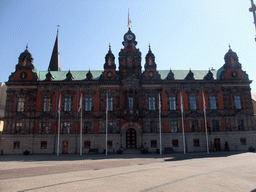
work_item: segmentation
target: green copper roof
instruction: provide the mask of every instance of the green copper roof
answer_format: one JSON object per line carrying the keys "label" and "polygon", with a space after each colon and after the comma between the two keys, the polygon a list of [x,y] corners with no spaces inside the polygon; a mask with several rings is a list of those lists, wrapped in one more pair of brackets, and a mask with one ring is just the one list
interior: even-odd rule
{"label": "green copper roof", "polygon": [[[88,69],[87,71],[70,71],[75,81],[76,80],[82,80],[86,79],[86,74],[88,73]],[[186,77],[189,72],[189,70],[172,70],[172,71],[174,74],[174,78],[178,80],[182,80]],[[54,80],[65,80],[66,78],[66,74],[69,72],[67,71],[51,71],[52,77],[53,75]],[[192,70],[192,71],[194,74],[194,78],[197,80],[203,79],[204,77],[208,72],[208,70]],[[91,70],[90,73],[91,71],[94,80],[98,80],[103,71],[101,70]],[[45,80],[47,72],[49,71],[41,71],[33,70],[39,74],[39,80]],[[169,70],[160,70],[158,71],[161,76],[161,79],[165,79],[167,76],[169,72]],[[213,73],[213,76],[215,80],[217,76],[217,71],[213,70],[210,71]]]}

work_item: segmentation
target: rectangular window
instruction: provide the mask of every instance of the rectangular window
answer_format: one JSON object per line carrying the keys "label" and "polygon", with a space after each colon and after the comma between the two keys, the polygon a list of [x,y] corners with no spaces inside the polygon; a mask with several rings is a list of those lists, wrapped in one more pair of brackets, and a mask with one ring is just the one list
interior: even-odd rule
{"label": "rectangular window", "polygon": [[157,133],[158,132],[158,128],[157,121],[150,121],[150,132],[153,133]]}
{"label": "rectangular window", "polygon": [[109,148],[113,148],[113,144],[112,140],[108,140],[110,141],[107,141],[107,147]]}
{"label": "rectangular window", "polygon": [[199,147],[200,146],[199,139],[194,139],[193,142],[194,147]]}
{"label": "rectangular window", "polygon": [[244,120],[242,119],[238,119],[240,120],[237,120],[238,127],[238,131],[244,131]]}
{"label": "rectangular window", "polygon": [[71,97],[67,97],[65,98],[64,99],[64,111],[71,111]]}
{"label": "rectangular window", "polygon": [[91,148],[91,141],[84,141],[84,148]]}
{"label": "rectangular window", "polygon": [[86,97],[85,100],[85,111],[92,111],[92,97]]}
{"label": "rectangular window", "polygon": [[172,110],[176,110],[176,98],[174,97],[169,97],[169,109]]}
{"label": "rectangular window", "polygon": [[41,134],[49,134],[50,132],[50,122],[42,122],[41,129]]}
{"label": "rectangular window", "polygon": [[108,111],[113,111],[113,105],[114,101],[113,97],[109,97],[108,100]]}
{"label": "rectangular window", "polygon": [[241,145],[246,145],[246,138],[240,138],[240,141]]}
{"label": "rectangular window", "polygon": [[24,109],[25,105],[25,98],[18,98],[17,111],[19,112],[23,112],[25,108]]}
{"label": "rectangular window", "polygon": [[178,132],[178,121],[176,120],[171,120],[170,123],[170,132],[174,133]]}
{"label": "rectangular window", "polygon": [[217,109],[217,104],[216,97],[214,96],[209,96],[210,109],[214,109],[213,110]]}
{"label": "rectangular window", "polygon": [[62,132],[60,133],[65,134],[70,134],[71,132],[71,123],[69,122],[63,122],[62,128]]}
{"label": "rectangular window", "polygon": [[235,109],[241,109],[241,101],[240,96],[234,96],[234,103]]}
{"label": "rectangular window", "polygon": [[149,104],[148,102],[149,106],[149,110],[155,110],[155,97],[149,97],[149,102],[148,100]]}
{"label": "rectangular window", "polygon": [[196,97],[189,97],[189,100],[190,110],[196,110],[197,108]]}
{"label": "rectangular window", "polygon": [[179,144],[177,139],[173,139],[175,140],[172,140],[172,147],[179,147]]}
{"label": "rectangular window", "polygon": [[190,128],[191,132],[199,132],[200,131],[199,128],[198,120],[191,120],[191,130]]}
{"label": "rectangular window", "polygon": [[84,127],[83,134],[93,133],[93,131],[92,122],[88,121],[87,120],[84,124]]}
{"label": "rectangular window", "polygon": [[20,141],[14,141],[13,144],[13,148],[16,149],[20,149]]}
{"label": "rectangular window", "polygon": [[108,133],[111,134],[113,133],[113,121],[109,121],[108,124]]}
{"label": "rectangular window", "polygon": [[14,132],[14,134],[21,134],[23,131],[23,123],[21,122],[16,122]]}
{"label": "rectangular window", "polygon": [[151,148],[157,148],[157,140],[151,140]]}
{"label": "rectangular window", "polygon": [[129,104],[128,108],[131,109],[133,109],[133,99],[134,98],[130,97],[128,99],[128,104]]}
{"label": "rectangular window", "polygon": [[43,111],[50,111],[51,109],[51,99],[49,98],[44,98],[43,103]]}
{"label": "rectangular window", "polygon": [[212,131],[215,132],[219,132],[220,130],[219,121],[217,120],[212,120]]}
{"label": "rectangular window", "polygon": [[41,141],[41,149],[47,149],[47,141]]}

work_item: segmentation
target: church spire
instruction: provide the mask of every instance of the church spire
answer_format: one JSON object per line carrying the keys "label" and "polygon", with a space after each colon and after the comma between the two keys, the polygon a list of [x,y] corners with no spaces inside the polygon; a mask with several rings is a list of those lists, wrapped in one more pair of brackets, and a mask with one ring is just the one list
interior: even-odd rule
{"label": "church spire", "polygon": [[54,46],[52,53],[52,54],[49,66],[48,71],[59,71],[61,70],[60,63],[59,50],[58,35],[59,29],[57,29],[57,34]]}

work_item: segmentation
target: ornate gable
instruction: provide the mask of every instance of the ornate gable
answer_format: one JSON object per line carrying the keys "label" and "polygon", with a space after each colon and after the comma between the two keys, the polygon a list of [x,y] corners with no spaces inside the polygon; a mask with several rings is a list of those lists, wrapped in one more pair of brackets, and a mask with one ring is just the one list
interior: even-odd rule
{"label": "ornate gable", "polygon": [[33,61],[33,57],[29,51],[28,50],[28,46],[26,46],[26,50],[22,53],[20,55],[18,59],[18,64],[16,65],[16,69],[9,77],[9,82],[14,81],[36,81],[39,79],[37,73],[34,72],[35,66],[34,68]]}

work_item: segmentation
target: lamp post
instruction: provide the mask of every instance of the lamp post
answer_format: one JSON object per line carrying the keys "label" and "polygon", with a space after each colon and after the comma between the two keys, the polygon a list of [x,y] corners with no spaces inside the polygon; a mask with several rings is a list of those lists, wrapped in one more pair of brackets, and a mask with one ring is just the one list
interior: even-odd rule
{"label": "lamp post", "polygon": [[[254,3],[253,0],[251,0],[251,6],[253,6],[249,8],[249,11],[253,13],[253,16],[255,28],[256,30],[256,15],[255,14],[256,8]],[[256,42],[256,37],[255,40]]]}

